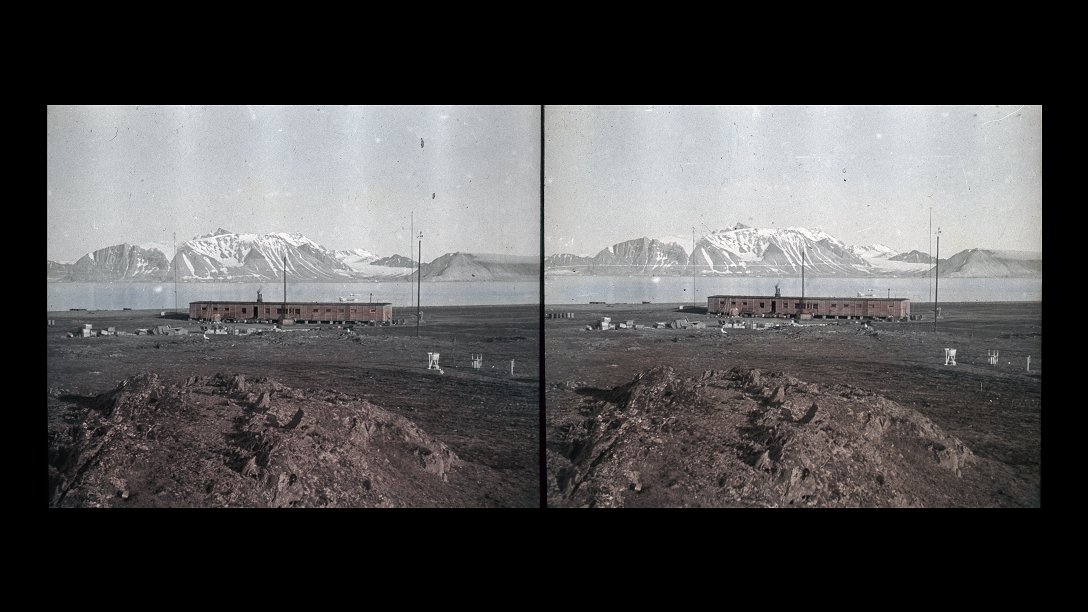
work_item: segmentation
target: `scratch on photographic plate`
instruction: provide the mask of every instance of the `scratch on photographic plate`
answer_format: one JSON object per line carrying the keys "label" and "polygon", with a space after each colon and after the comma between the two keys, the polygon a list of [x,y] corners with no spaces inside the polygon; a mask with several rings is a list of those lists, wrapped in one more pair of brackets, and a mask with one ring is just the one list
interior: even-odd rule
{"label": "scratch on photographic plate", "polygon": [[991,123],[995,123],[1003,120],[1014,115],[1024,108],[1027,105],[1022,105],[1018,109],[999,119],[993,120],[988,121],[983,124],[983,126],[987,125]]}
{"label": "scratch on photographic plate", "polygon": [[[1016,110],[998,119],[988,121],[982,124],[983,127],[989,124],[999,122],[1020,112],[1026,105],[1023,105]],[[988,132],[984,137],[984,144],[988,144]]]}

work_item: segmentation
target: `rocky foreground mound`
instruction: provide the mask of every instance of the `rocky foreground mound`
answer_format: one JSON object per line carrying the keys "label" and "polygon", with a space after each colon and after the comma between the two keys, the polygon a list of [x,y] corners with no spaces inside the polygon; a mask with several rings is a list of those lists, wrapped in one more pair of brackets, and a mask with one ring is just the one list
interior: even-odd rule
{"label": "rocky foreground mound", "polygon": [[49,506],[109,507],[114,506],[370,507],[375,506],[457,506],[465,503],[447,481],[460,462],[451,450],[406,419],[359,399],[337,392],[292,389],[269,379],[247,380],[242,376],[191,377],[185,384],[166,384],[154,374],[140,374],[124,381],[114,390],[93,398],[62,396],[50,399],[60,403],[49,425]]}
{"label": "rocky foreground mound", "polygon": [[695,378],[680,378],[670,367],[657,367],[638,375],[632,382],[609,391],[580,389],[589,398],[578,421],[560,426],[548,452],[549,506],[617,506],[896,507],[962,505],[962,474],[977,460],[961,441],[944,433],[924,415],[873,393],[849,386],[806,383],[781,373],[763,374],[758,370],[707,371]]}

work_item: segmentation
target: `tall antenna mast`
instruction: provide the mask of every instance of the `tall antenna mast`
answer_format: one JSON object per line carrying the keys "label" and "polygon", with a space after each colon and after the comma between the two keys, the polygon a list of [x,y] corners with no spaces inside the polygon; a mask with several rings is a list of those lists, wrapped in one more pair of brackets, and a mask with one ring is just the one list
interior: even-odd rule
{"label": "tall antenna mast", "polygon": [[934,290],[934,331],[937,332],[937,321],[939,309],[937,305],[939,285],[939,240],[941,231],[938,227],[937,234],[937,243]]}
{"label": "tall antenna mast", "polygon": [[692,242],[693,244],[691,260],[693,279],[693,291],[692,295],[693,299],[693,306],[697,306],[696,291],[696,280],[695,253],[695,229],[693,225],[692,230]]}
{"label": "tall antenna mast", "polygon": [[[409,254],[411,251],[410,244],[411,240],[415,238],[414,225],[414,210],[411,213],[411,225],[409,247]],[[410,290],[410,285],[409,287],[410,299],[410,303],[412,302],[412,298]],[[416,310],[415,305],[413,305],[413,310]],[[413,260],[413,264],[415,263]]]}
{"label": "tall antenna mast", "polygon": [[802,249],[802,295],[801,293],[802,300],[801,313],[804,309],[805,283],[805,277],[804,273],[805,265],[805,255],[806,251],[804,247]]}
{"label": "tall antenna mast", "polygon": [[286,310],[286,282],[287,278],[286,261],[286,254],[283,257],[283,281],[284,285],[283,296],[283,302],[281,316],[281,321],[286,318],[287,311]]}
{"label": "tall antenna mast", "polygon": [[176,230],[173,234],[172,246],[174,253],[174,282],[175,304],[175,314],[178,310],[178,301],[177,278],[177,267],[176,262],[177,258],[176,243]]}
{"label": "tall antenna mast", "polygon": [[419,255],[417,271],[417,294],[416,299],[417,315],[416,336],[419,337],[419,326],[422,315],[421,305],[419,294],[420,296],[421,272],[421,252],[422,232],[420,232],[418,237],[419,239]]}
{"label": "tall antenna mast", "polygon": [[[933,241],[932,218],[932,207],[929,208],[929,239],[928,254],[931,265],[933,262]],[[929,291],[929,301],[933,302],[933,283],[927,283],[927,288]]]}

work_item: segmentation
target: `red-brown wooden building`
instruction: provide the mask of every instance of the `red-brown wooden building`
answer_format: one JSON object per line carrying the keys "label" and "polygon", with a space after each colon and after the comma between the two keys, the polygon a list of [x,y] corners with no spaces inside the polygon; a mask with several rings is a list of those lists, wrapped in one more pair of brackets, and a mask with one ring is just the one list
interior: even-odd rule
{"label": "red-brown wooden building", "polygon": [[732,316],[785,317],[795,318],[801,315],[810,315],[814,318],[854,318],[907,319],[910,314],[910,300],[905,298],[850,297],[813,297],[765,296],[741,296],[715,295],[708,297],[708,313]]}
{"label": "red-brown wooden building", "polygon": [[293,320],[298,323],[392,323],[392,303],[348,302],[291,302],[283,303],[247,301],[199,301],[189,303],[189,319],[229,322],[257,322],[278,321],[284,318]]}

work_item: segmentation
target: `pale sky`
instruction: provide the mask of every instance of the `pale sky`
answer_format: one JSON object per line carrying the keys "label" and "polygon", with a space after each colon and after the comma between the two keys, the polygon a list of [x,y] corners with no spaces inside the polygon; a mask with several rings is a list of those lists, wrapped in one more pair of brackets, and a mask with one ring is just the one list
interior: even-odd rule
{"label": "pale sky", "polygon": [[93,250],[120,243],[159,243],[170,249],[172,231],[180,242],[222,228],[239,233],[298,232],[331,249],[365,248],[381,256],[411,254],[410,212],[415,211],[415,233],[422,231],[425,261],[453,251],[540,255],[540,106],[511,107],[175,106],[75,107],[51,106],[47,114],[47,258],[57,261],[73,261]]}
{"label": "pale sky", "polygon": [[807,107],[753,106],[711,107],[632,106],[628,107],[545,107],[545,254],[566,253],[592,255],[611,244],[643,236],[677,241],[690,253],[693,225],[697,237],[741,223],[755,227],[819,227],[850,245],[881,243],[900,251],[929,251],[928,219],[931,206],[934,233],[940,225],[942,258],[967,248],[1007,249],[1041,252],[1042,106],[991,105],[987,106]]}

